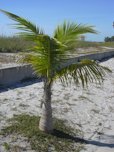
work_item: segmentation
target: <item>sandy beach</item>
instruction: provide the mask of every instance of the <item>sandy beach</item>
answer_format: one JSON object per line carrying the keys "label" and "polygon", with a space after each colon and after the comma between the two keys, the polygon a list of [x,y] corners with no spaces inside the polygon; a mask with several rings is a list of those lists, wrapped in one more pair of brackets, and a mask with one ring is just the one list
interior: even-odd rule
{"label": "sandy beach", "polygon": [[[102,85],[90,84],[87,89],[82,89],[82,87],[75,87],[74,83],[69,86],[65,87],[58,81],[53,85],[52,105],[53,109],[53,115],[58,118],[60,118],[66,120],[68,124],[74,128],[78,128],[82,131],[82,135],[81,138],[83,138],[91,143],[85,146],[87,150],[83,150],[89,152],[95,152],[100,147],[94,143],[90,142],[93,141],[100,142],[101,133],[102,135],[106,129],[107,130],[109,131],[111,126],[112,120],[114,116],[114,58],[113,58],[101,63],[99,64],[101,64],[108,67],[112,70],[111,74],[106,76],[105,79],[104,83]],[[17,86],[9,88],[5,90],[1,90],[0,97],[0,129],[4,128],[2,127],[8,124],[6,122],[7,119],[12,117],[14,114],[18,114],[25,113],[33,115],[41,115],[41,111],[40,106],[43,94],[43,84],[42,82],[36,83],[32,83],[28,82],[30,83],[24,83],[23,85],[19,84]],[[14,143],[12,140],[12,137],[2,137],[1,135],[0,140],[0,152],[5,152],[3,144],[5,142],[7,142],[11,144],[17,144],[21,146],[25,146],[27,151],[28,152],[34,152],[30,149],[30,145],[21,137]],[[114,145],[113,148],[111,147],[114,152]],[[104,138],[103,140],[104,140],[108,138]]]}

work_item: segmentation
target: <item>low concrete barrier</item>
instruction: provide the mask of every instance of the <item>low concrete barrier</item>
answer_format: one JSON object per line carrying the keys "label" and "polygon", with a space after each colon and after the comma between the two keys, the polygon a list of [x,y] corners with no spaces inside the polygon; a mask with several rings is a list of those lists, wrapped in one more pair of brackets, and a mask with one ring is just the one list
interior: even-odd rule
{"label": "low concrete barrier", "polygon": [[77,62],[83,59],[88,59],[102,61],[112,57],[114,57],[114,49],[112,50],[108,51],[110,50],[103,52],[98,53],[86,54],[87,55],[84,54],[77,57],[72,58],[67,60],[66,64],[72,64]]}
{"label": "low concrete barrier", "polygon": [[22,81],[23,79],[32,78],[36,76],[33,74],[33,71],[30,65],[23,65],[21,66],[12,67],[0,69],[0,86],[12,85],[12,84]]}
{"label": "low concrete barrier", "polygon": [[[12,67],[8,68],[0,69],[0,86],[2,86],[14,84],[21,81],[22,80],[28,78],[32,78],[36,76],[33,73],[33,71],[30,65],[22,65],[20,66]],[[81,59],[85,59],[85,58],[87,59],[98,60],[100,61],[105,59],[110,58],[114,56],[114,50],[110,50],[109,52],[109,50],[104,52],[91,54],[84,55],[86,54],[82,55],[81,55],[77,57],[71,58],[66,61],[66,63],[63,63],[62,66],[65,66],[67,63],[67,65],[75,63],[81,60]]]}

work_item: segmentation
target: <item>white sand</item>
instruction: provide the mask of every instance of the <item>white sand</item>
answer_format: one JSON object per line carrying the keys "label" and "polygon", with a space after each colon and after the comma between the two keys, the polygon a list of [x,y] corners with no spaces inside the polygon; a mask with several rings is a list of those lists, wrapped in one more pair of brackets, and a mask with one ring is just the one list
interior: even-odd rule
{"label": "white sand", "polygon": [[[53,87],[53,94],[52,99],[53,113],[56,117],[67,120],[68,124],[75,128],[77,128],[81,129],[83,133],[82,137],[88,140],[99,140],[98,137],[99,137],[98,132],[102,132],[103,133],[105,129],[109,129],[111,125],[111,120],[114,113],[114,58],[113,58],[101,64],[107,66],[111,69],[112,69],[113,73],[105,77],[105,79],[104,84],[100,86],[96,86],[95,84],[90,84],[89,88],[84,90],[80,87],[76,87],[72,83],[72,85],[67,87],[63,87],[60,82],[55,83]],[[31,85],[25,86],[18,88],[10,89],[6,91],[0,93],[0,104],[1,102],[0,111],[0,130],[5,124],[6,126],[6,120],[11,117],[15,114],[26,113],[37,115],[41,115],[40,102],[42,100],[43,90],[43,84],[42,82],[40,83],[36,83]],[[4,150],[3,143],[6,142],[11,143],[9,144],[14,144],[11,138],[12,137],[1,137],[0,140],[0,152],[5,152]],[[28,142],[26,144],[26,140],[22,138],[20,138],[19,140],[14,143],[23,146],[21,147],[26,146],[27,148],[27,152],[29,152],[30,147]],[[87,146],[87,151],[90,152],[95,151],[98,147],[91,144]],[[113,149],[114,151],[114,146]]]}

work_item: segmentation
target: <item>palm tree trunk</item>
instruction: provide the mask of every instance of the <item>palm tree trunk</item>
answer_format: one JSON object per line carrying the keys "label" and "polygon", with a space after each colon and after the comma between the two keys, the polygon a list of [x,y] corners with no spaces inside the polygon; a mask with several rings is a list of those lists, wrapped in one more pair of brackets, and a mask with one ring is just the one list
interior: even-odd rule
{"label": "palm tree trunk", "polygon": [[46,79],[44,82],[44,100],[42,108],[42,113],[39,124],[39,128],[40,130],[45,132],[48,133],[52,133],[53,129],[53,125],[52,114],[51,99],[51,89],[52,83],[48,83],[50,82]]}

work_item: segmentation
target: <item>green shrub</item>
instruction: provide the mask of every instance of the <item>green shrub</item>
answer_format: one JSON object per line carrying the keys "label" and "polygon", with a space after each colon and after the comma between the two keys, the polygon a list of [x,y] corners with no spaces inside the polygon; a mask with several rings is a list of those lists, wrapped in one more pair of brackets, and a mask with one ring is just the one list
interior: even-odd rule
{"label": "green shrub", "polygon": [[34,44],[31,42],[26,41],[22,38],[18,37],[13,37],[15,36],[11,37],[1,36],[0,39],[0,52],[5,52],[3,53],[7,52],[14,53],[22,51],[27,51],[25,50],[30,49],[30,47]]}

